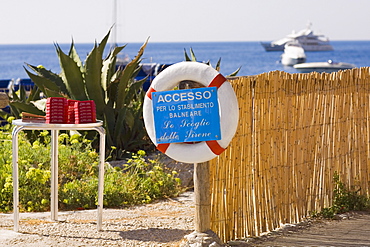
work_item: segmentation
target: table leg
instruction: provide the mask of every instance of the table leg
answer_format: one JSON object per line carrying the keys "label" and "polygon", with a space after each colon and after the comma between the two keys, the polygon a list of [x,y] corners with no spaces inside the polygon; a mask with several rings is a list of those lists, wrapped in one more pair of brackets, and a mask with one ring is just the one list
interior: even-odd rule
{"label": "table leg", "polygon": [[97,214],[98,212],[97,218],[98,216],[97,223],[97,230],[100,231],[102,230],[102,216],[103,204],[104,184],[104,176],[105,168],[104,170],[105,160],[105,129],[101,127],[97,127],[95,130],[99,132],[100,136],[99,152],[100,158],[99,167],[98,188],[98,199]]}
{"label": "table leg", "polygon": [[12,152],[13,178],[13,206],[14,226],[14,231],[18,232],[19,230],[19,189],[18,168],[18,135],[19,131],[23,129],[23,127],[15,127],[12,132]]}
{"label": "table leg", "polygon": [[58,130],[51,130],[51,219],[55,221],[59,220],[58,219]]}

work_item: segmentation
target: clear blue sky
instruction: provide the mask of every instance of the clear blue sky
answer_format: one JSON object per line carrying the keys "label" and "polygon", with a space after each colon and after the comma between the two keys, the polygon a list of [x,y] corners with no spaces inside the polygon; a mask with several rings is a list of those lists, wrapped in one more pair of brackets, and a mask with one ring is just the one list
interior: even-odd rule
{"label": "clear blue sky", "polygon": [[[150,36],[149,42],[223,41],[264,41],[282,38],[293,30],[297,31],[306,27],[309,20],[313,25],[313,30],[324,34],[332,40],[370,40],[370,0],[221,0],[118,0],[117,41],[123,43],[143,42]],[[113,0],[0,0],[1,17],[0,28],[1,33],[0,44],[39,43],[70,43],[73,38],[76,43],[89,43],[101,40],[113,24]]]}

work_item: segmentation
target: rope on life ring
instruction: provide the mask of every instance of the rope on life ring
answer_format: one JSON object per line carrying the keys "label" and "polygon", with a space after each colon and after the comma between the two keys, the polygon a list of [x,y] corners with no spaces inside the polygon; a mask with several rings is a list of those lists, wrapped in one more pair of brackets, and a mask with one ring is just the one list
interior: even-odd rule
{"label": "rope on life ring", "polygon": [[[210,66],[199,62],[181,62],[172,65],[165,69],[160,74],[156,76],[145,96],[143,107],[143,113],[145,126],[149,136],[152,141],[160,151],[175,160],[186,163],[202,163],[210,160],[221,154],[227,147],[231,141],[236,131],[238,122],[239,114],[238,104],[236,96],[231,84],[227,81],[225,77],[216,70]],[[218,97],[220,116],[221,140],[205,141],[194,143],[172,143],[158,144],[156,140],[152,101],[151,96],[152,92],[166,91],[171,90],[181,82],[186,80],[195,81],[207,87],[217,87],[218,91]]]}

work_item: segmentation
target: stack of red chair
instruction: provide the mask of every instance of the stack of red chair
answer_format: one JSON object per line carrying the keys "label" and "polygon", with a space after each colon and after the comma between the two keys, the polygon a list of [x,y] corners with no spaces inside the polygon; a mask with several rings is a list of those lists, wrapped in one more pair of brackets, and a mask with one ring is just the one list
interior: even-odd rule
{"label": "stack of red chair", "polygon": [[67,100],[66,98],[56,97],[49,97],[51,98],[47,98],[46,109],[46,123],[67,123],[67,115],[68,107]]}
{"label": "stack of red chair", "polygon": [[76,124],[89,123],[96,122],[96,109],[95,104],[93,100],[90,100],[86,101],[79,101],[75,102],[74,107],[75,115],[74,113],[75,118],[75,122]]}
{"label": "stack of red chair", "polygon": [[59,97],[51,97],[47,99],[46,110],[46,123],[57,123],[59,124],[64,123],[73,124],[92,123],[96,122],[96,111],[95,102],[92,100],[83,101],[73,100],[68,99]]}
{"label": "stack of red chair", "polygon": [[75,110],[74,106],[77,101],[78,103],[78,100],[71,100],[69,99],[67,100],[68,104],[68,123],[70,124],[74,124],[75,122]]}

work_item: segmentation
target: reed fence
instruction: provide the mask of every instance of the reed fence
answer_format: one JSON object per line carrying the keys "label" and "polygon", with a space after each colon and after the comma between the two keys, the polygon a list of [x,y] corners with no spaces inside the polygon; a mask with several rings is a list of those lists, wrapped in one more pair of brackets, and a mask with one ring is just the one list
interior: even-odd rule
{"label": "reed fence", "polygon": [[221,155],[210,162],[211,196],[211,228],[224,241],[260,235],[265,232],[275,229],[286,223],[297,223],[314,211],[320,212],[322,208],[332,206],[334,185],[333,180],[334,171],[338,173],[341,181],[347,185],[361,188],[360,193],[370,195],[370,67],[330,73],[289,74],[279,71],[266,73],[255,76],[239,77],[231,81],[238,98],[240,113],[238,130],[228,149]]}

